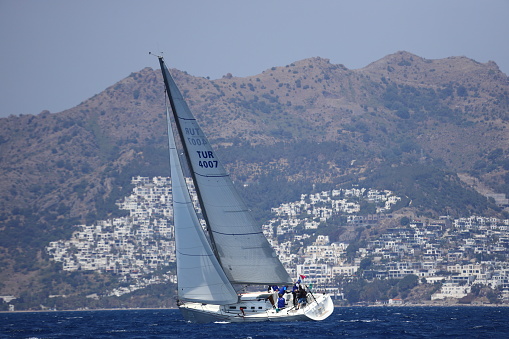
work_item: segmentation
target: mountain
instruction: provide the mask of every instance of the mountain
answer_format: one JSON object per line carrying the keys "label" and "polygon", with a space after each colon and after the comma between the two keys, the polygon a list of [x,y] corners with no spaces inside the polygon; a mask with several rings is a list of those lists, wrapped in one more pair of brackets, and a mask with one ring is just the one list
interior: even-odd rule
{"label": "mountain", "polygon": [[[185,97],[259,219],[265,218],[271,207],[317,187],[349,186],[356,184],[395,191],[405,198],[412,215],[436,216],[446,214],[461,216],[474,213],[508,217],[500,206],[504,194],[509,194],[509,79],[494,62],[480,63],[465,57],[430,60],[402,51],[387,56],[361,69],[351,70],[318,57],[301,60],[285,66],[273,67],[257,75],[242,78],[228,74],[217,80],[195,77],[178,70],[172,72]],[[114,203],[130,191],[130,181],[133,176],[168,175],[167,149],[163,82],[159,70],[147,68],[134,73],[74,108],[58,113],[42,112],[37,115],[13,116],[1,119],[0,130],[0,222],[0,295],[16,295],[49,288],[41,277],[59,270],[48,258],[43,248],[51,241],[69,237],[75,224],[122,215]],[[499,204],[493,199],[486,199],[486,195],[497,197]]]}

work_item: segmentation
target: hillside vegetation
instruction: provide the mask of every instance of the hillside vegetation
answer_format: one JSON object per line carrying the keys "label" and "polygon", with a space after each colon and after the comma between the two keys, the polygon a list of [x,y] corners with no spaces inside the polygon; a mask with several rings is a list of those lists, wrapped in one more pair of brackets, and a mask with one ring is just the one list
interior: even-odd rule
{"label": "hillside vegetation", "polygon": [[[285,66],[273,67],[257,75],[241,78],[228,74],[217,80],[195,77],[179,70],[171,70],[185,97],[258,219],[265,219],[270,208],[317,187],[349,187],[353,184],[391,190],[404,197],[411,214],[433,217],[449,213],[452,217],[479,214],[508,217],[507,213],[481,193],[509,193],[509,79],[494,62],[482,63],[463,57],[428,60],[407,52],[396,52],[360,69],[351,70],[318,57],[301,60]],[[68,279],[68,285],[77,288],[72,274],[58,283],[48,278],[57,269],[48,260],[43,248],[51,241],[69,237],[74,225],[120,215],[115,202],[131,190],[130,181],[133,176],[169,175],[168,164],[163,82],[159,70],[147,68],[134,73],[74,108],[58,113],[42,112],[36,115],[11,116],[1,119],[0,130],[0,273],[0,295],[19,295],[23,293],[52,293]],[[88,285],[114,283],[114,277],[99,282],[89,274]]]}

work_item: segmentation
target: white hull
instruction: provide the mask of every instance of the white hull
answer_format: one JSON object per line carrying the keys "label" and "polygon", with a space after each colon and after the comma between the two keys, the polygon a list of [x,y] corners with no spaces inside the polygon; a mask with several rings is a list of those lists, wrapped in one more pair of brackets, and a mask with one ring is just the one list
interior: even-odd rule
{"label": "white hull", "polygon": [[276,309],[267,298],[252,298],[256,294],[243,295],[240,303],[229,305],[218,305],[195,303],[187,302],[179,307],[181,312],[186,320],[195,323],[226,322],[250,322],[273,321],[308,321],[313,320],[317,321],[326,319],[333,312],[334,308],[331,298],[327,295],[318,295],[315,300],[309,303],[305,306],[297,309],[291,305],[281,309]]}

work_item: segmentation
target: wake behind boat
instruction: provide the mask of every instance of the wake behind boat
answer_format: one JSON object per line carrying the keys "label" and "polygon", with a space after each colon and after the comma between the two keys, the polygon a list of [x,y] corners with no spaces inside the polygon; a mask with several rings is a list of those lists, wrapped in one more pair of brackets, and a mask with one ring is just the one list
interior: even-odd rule
{"label": "wake behind boat", "polygon": [[[231,180],[188,107],[166,66],[162,57],[158,57],[172,113],[167,107],[167,114],[174,215],[179,307],[186,320],[199,323],[222,321],[234,322],[323,320],[332,314],[334,308],[330,296],[325,294],[315,295],[300,283],[301,292],[291,293],[274,288],[268,292],[250,293],[240,293],[246,285],[273,286],[290,286],[294,285],[288,274],[264,235],[260,226],[256,224],[247,207],[235,189]],[[173,116],[177,136],[181,142],[185,160],[190,171],[207,231],[202,228],[188,190],[177,150],[171,121]],[[301,299],[297,303],[297,293]]]}

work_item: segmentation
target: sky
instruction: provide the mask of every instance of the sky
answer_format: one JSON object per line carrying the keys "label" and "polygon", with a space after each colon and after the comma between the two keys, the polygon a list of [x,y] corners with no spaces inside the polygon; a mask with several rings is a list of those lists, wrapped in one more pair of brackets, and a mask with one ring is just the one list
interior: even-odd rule
{"label": "sky", "polygon": [[509,76],[509,0],[259,0],[253,1],[229,0],[0,0],[0,117],[24,114],[38,114],[44,110],[56,113],[73,107],[135,72],[147,67],[158,68],[158,60],[147,52],[163,53],[167,65],[193,75],[217,79],[228,73],[241,77],[255,75],[274,66],[285,66],[295,61],[318,56],[351,69],[361,68],[392,53],[403,50],[428,59],[438,59],[453,56],[465,56],[480,62],[495,61],[505,74]]}

